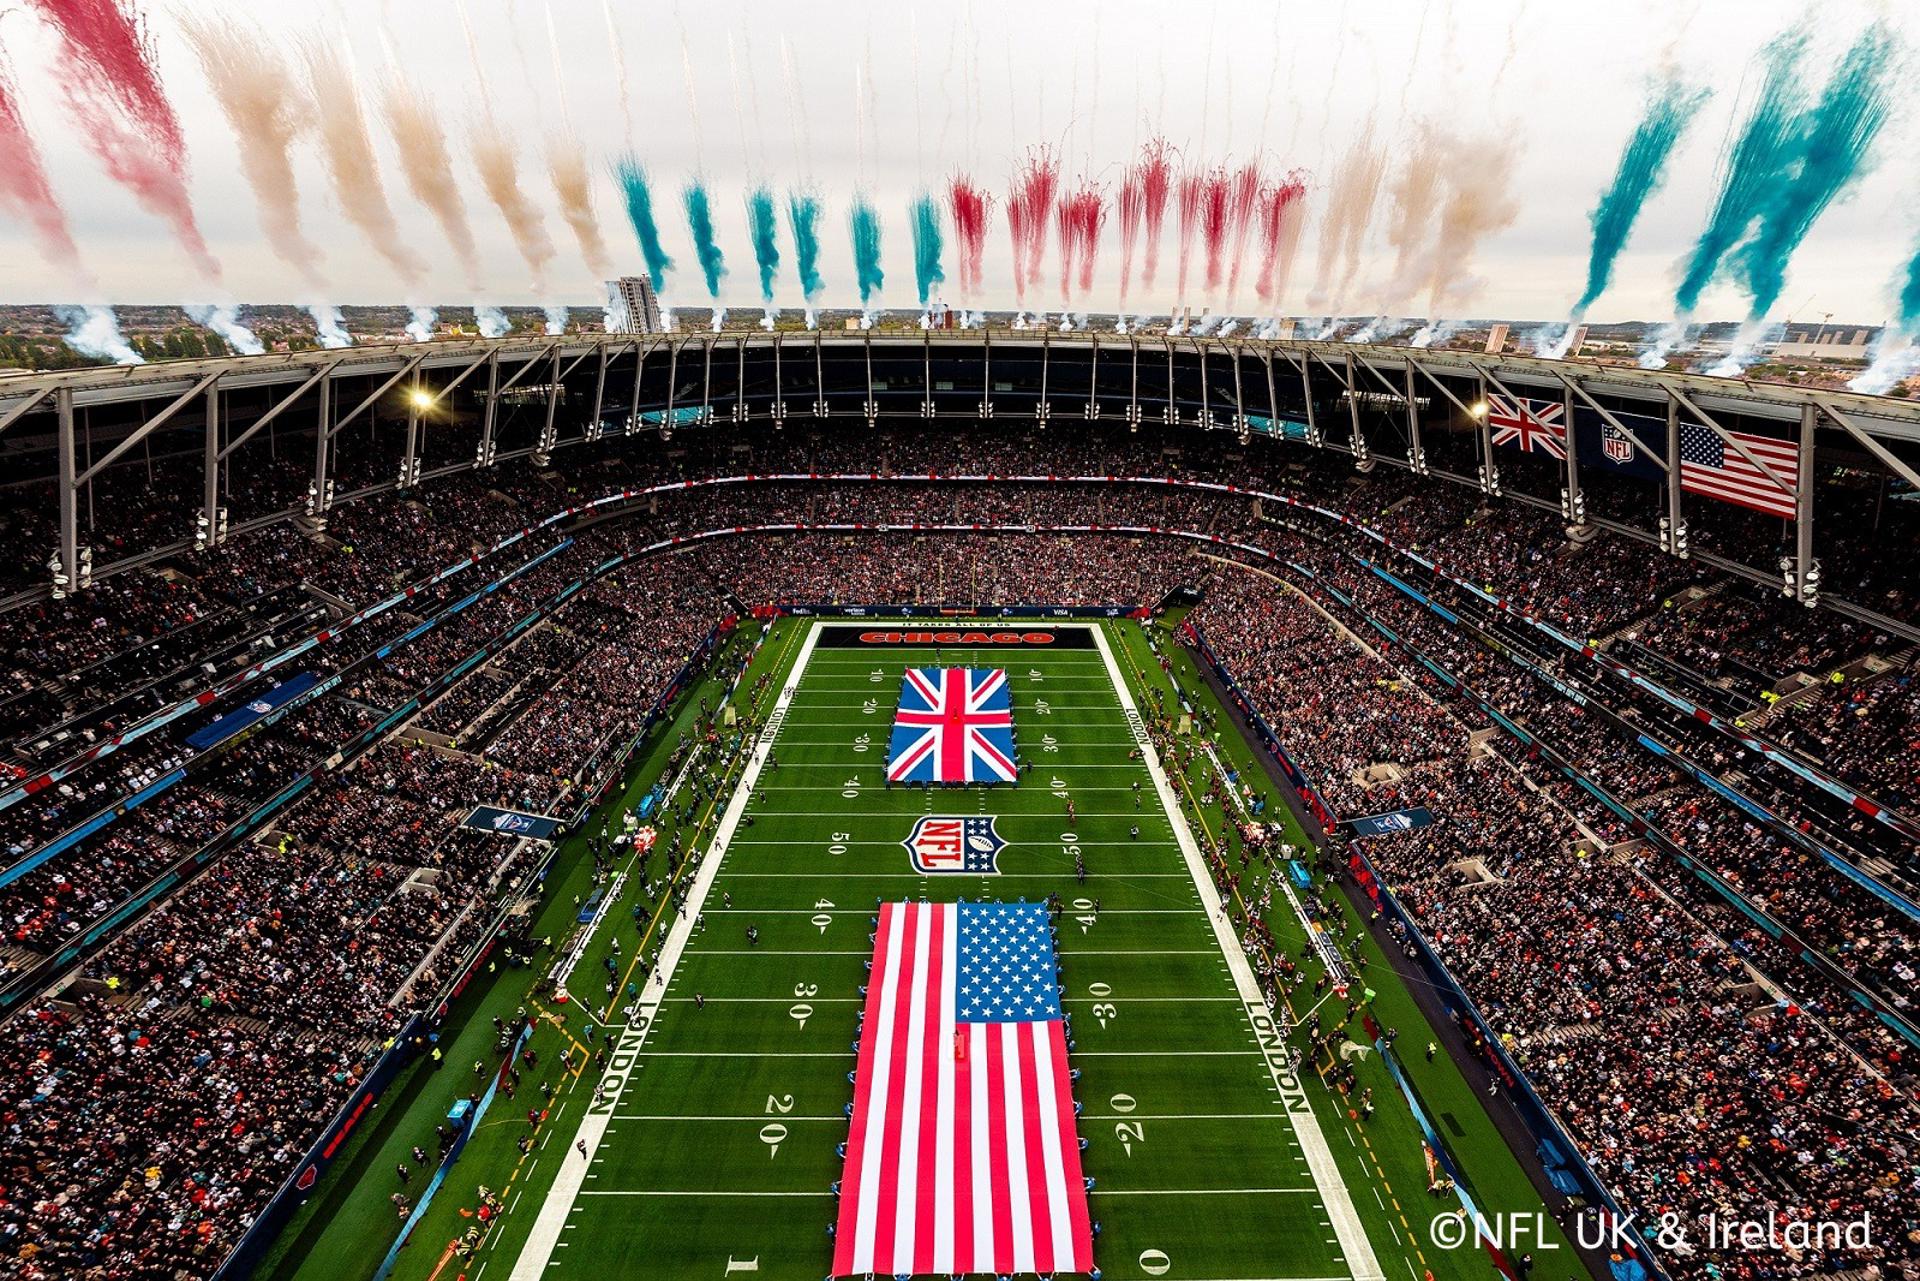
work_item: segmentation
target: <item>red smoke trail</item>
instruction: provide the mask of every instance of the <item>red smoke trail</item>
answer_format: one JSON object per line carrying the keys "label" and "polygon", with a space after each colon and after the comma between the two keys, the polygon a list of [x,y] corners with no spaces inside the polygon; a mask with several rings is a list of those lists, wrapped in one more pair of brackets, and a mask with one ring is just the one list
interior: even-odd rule
{"label": "red smoke trail", "polygon": [[949,181],[948,202],[958,248],[957,281],[963,300],[971,301],[978,297],[982,286],[984,246],[993,201],[990,194],[974,185],[967,175],[957,173]]}
{"label": "red smoke trail", "polygon": [[1122,258],[1119,297],[1121,311],[1125,310],[1131,278],[1134,254],[1145,211],[1145,189],[1139,167],[1132,167],[1122,178],[1116,202],[1118,211]]}
{"label": "red smoke trail", "polygon": [[1176,189],[1179,221],[1178,295],[1175,310],[1186,302],[1190,260],[1195,235],[1201,222],[1205,191],[1205,173],[1198,170],[1184,170],[1179,176]]}
{"label": "red smoke trail", "polygon": [[141,204],[170,223],[179,240],[204,274],[217,279],[220,271],[199,230],[187,190],[185,147],[178,120],[162,88],[147,41],[133,12],[120,0],[31,0],[33,6],[61,33],[69,101],[93,150],[112,177],[132,191]]}
{"label": "red smoke trail", "polygon": [[1209,294],[1218,290],[1224,278],[1224,251],[1228,226],[1231,191],[1229,179],[1225,167],[1217,167],[1206,175],[1202,188],[1201,222],[1206,252],[1206,287]]}
{"label": "red smoke trail", "polygon": [[1099,187],[1088,184],[1062,197],[1057,209],[1057,221],[1061,258],[1061,291],[1063,304],[1070,300],[1070,289],[1077,277],[1079,291],[1083,297],[1091,290],[1099,238],[1107,214],[1106,203]]}
{"label": "red smoke trail", "polygon": [[1141,187],[1146,240],[1143,273],[1143,285],[1149,288],[1153,285],[1157,270],[1159,249],[1172,181],[1172,170],[1168,155],[1169,147],[1164,138],[1154,137],[1143,145],[1141,157],[1134,170]]}
{"label": "red smoke trail", "polygon": [[1284,290],[1304,224],[1306,183],[1305,171],[1293,170],[1284,179],[1267,187],[1261,194],[1258,216],[1261,263],[1255,291],[1263,301],[1277,305]]}
{"label": "red smoke trail", "polygon": [[80,259],[63,210],[50,185],[37,150],[18,107],[17,92],[8,64],[0,57],[0,204],[26,217],[36,230],[43,252],[63,266],[78,271]]}
{"label": "red smoke trail", "polygon": [[1013,190],[1008,203],[1009,230],[1014,242],[1014,264],[1017,294],[1022,297],[1027,286],[1038,281],[1046,240],[1048,220],[1053,211],[1058,183],[1060,161],[1045,144],[1030,150],[1013,180]]}
{"label": "red smoke trail", "polygon": [[1231,248],[1231,263],[1227,294],[1229,305],[1238,294],[1247,235],[1259,205],[1262,189],[1262,175],[1257,157],[1234,172],[1229,186],[1226,235]]}

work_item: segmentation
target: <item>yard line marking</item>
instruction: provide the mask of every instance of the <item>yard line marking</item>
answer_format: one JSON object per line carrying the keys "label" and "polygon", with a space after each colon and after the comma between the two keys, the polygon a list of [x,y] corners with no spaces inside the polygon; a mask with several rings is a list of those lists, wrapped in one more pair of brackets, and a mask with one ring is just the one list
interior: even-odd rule
{"label": "yard line marking", "polygon": [[[1204,905],[1215,939],[1231,970],[1234,983],[1249,1016],[1256,1009],[1264,1020],[1268,1017],[1261,992],[1177,802],[1144,719],[1140,714],[1109,644],[1105,627],[1092,628],[1095,643],[1126,713],[1145,765]],[[1356,1280],[1385,1281],[1383,1272],[1314,1111],[1297,1080],[1282,1080],[1280,1067],[1263,1051],[1261,1056],[1274,1085],[1299,1097],[1301,1107],[1288,1109],[1330,1218],[1334,1219],[1337,1242]]]}
{"label": "yard line marking", "polygon": [[573,1162],[563,1147],[563,1162],[512,1272],[509,1281],[536,1281],[543,1276],[577,1197],[590,1194],[582,1189],[594,1155],[623,1094],[635,1075],[625,1066],[643,1055],[647,1035],[657,1019],[668,983],[690,938],[711,885],[718,874],[726,850],[786,718],[787,710],[820,634],[817,623],[810,628],[755,745],[747,765],[696,874],[688,898],[688,910],[678,916],[661,951],[660,959],[610,1060],[610,1075],[617,1073],[618,1083],[604,1102],[585,1108],[575,1140],[586,1145],[587,1162]]}

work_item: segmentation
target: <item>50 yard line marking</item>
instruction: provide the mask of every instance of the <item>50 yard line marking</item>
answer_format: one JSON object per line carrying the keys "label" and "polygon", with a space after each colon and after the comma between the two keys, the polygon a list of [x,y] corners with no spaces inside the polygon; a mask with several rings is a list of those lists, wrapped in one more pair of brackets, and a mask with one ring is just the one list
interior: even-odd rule
{"label": "50 yard line marking", "polygon": [[601,1101],[586,1108],[574,1141],[587,1147],[584,1161],[566,1155],[510,1276],[510,1281],[537,1281],[544,1276],[565,1225],[573,1212],[596,1153],[623,1096],[681,956],[767,758],[777,739],[820,632],[818,622],[811,625],[758,739],[714,837],[701,860],[688,897],[688,910],[677,918],[662,949],[659,962],[609,1060],[606,1078],[618,1080]]}

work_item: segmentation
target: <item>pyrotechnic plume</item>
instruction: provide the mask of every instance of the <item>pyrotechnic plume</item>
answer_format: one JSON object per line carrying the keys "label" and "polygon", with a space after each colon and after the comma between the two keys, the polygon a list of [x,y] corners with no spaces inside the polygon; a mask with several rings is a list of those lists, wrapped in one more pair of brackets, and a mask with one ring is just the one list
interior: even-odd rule
{"label": "pyrotechnic plume", "polygon": [[1151,288],[1156,280],[1159,251],[1173,178],[1172,166],[1168,156],[1169,146],[1164,138],[1155,137],[1148,140],[1143,146],[1140,158],[1134,168],[1141,188],[1145,238],[1142,281],[1144,287]]}
{"label": "pyrotechnic plume", "polygon": [[150,47],[131,8],[121,0],[29,0],[33,7],[61,34],[65,93],[84,138],[111,177],[130,191],[142,206],[166,221],[198,270],[212,280],[221,272],[198,227],[187,188],[187,156],[178,120],[163,90]]}
{"label": "pyrotechnic plume", "polygon": [[1188,283],[1193,244],[1204,218],[1206,175],[1203,169],[1191,167],[1182,170],[1176,181],[1175,194],[1179,220],[1178,230],[1179,244],[1176,309],[1185,305],[1188,295]]}
{"label": "pyrotechnic plume", "polygon": [[632,119],[628,70],[624,52],[624,42],[612,0],[602,0],[603,14],[607,30],[608,44],[613,56],[616,76],[616,83],[624,137],[630,148],[632,137]]}
{"label": "pyrotechnic plume", "polygon": [[1794,128],[1795,156],[1782,181],[1770,187],[1759,207],[1757,225],[1750,240],[1737,252],[1733,266],[1750,296],[1749,321],[1764,319],[1783,293],[1787,264],[1821,214],[1865,172],[1870,150],[1888,117],[1890,80],[1894,69],[1894,39],[1884,24],[1874,23],[1857,38],[1831,76],[1818,100]]}
{"label": "pyrotechnic plume", "polygon": [[548,305],[543,308],[545,316],[545,332],[549,337],[564,334],[569,320],[568,308],[563,305]]}
{"label": "pyrotechnic plume", "polygon": [[771,309],[779,261],[776,234],[778,220],[774,197],[771,189],[763,184],[750,191],[746,201],[749,227],[763,303]]}
{"label": "pyrotechnic plume", "polygon": [[1272,308],[1278,307],[1287,287],[1306,218],[1306,178],[1303,171],[1295,170],[1263,191],[1259,216],[1259,237],[1261,261],[1256,287],[1257,296]]}
{"label": "pyrotechnic plume", "polygon": [[978,298],[982,288],[984,248],[993,200],[991,194],[977,186],[965,174],[955,174],[948,183],[948,205],[958,252],[957,273],[962,299],[970,302]]}
{"label": "pyrotechnic plume", "polygon": [[306,309],[315,321],[317,339],[323,349],[339,349],[353,346],[352,337],[345,327],[342,313],[338,307],[327,304],[311,304]]}
{"label": "pyrotechnic plume", "polygon": [[563,217],[574,235],[586,266],[597,278],[611,275],[611,263],[594,213],[590,178],[584,150],[579,142],[568,134],[549,139],[548,150],[549,171]]}
{"label": "pyrotechnic plume", "polygon": [[1217,293],[1224,280],[1226,248],[1231,198],[1231,182],[1225,167],[1216,167],[1205,175],[1201,191],[1201,228],[1206,254],[1206,289],[1209,295]]}
{"label": "pyrotechnic plume", "polygon": [[945,276],[942,264],[942,233],[938,206],[930,193],[922,192],[910,203],[910,225],[914,256],[916,289],[920,305],[924,309],[928,306],[934,286],[944,282]]}
{"label": "pyrotechnic plume", "polygon": [[1337,164],[1329,182],[1326,211],[1317,249],[1316,278],[1308,302],[1316,308],[1330,300],[1336,304],[1343,301],[1360,267],[1360,260],[1384,173],[1386,154],[1376,143],[1374,123],[1370,118]]}
{"label": "pyrotechnic plume", "polygon": [[510,327],[510,323],[503,310],[496,306],[477,304],[474,308],[476,326],[483,337],[493,339],[501,337],[507,333]]}
{"label": "pyrotechnic plume", "polygon": [[1905,266],[1898,293],[1896,319],[1884,327],[1876,339],[1869,368],[1849,383],[1850,390],[1874,394],[1884,394],[1920,370],[1920,346],[1914,342],[1920,334],[1920,250],[1916,250]]}
{"label": "pyrotechnic plume", "polygon": [[56,318],[69,327],[64,340],[81,355],[108,359],[123,365],[143,364],[145,360],[127,343],[111,307],[100,305],[79,306],[59,305],[52,308]]}
{"label": "pyrotechnic plume", "polygon": [[471,286],[479,281],[480,269],[475,239],[455,176],[448,138],[431,102],[396,64],[390,66],[380,86],[381,108],[401,156],[403,173],[410,191],[432,214],[455,253]]}
{"label": "pyrotechnic plume", "polygon": [[819,267],[820,252],[819,225],[821,205],[819,196],[810,190],[790,191],[788,199],[788,218],[795,245],[796,270],[800,278],[803,294],[809,305],[809,317],[823,283]]}
{"label": "pyrotechnic plume", "polygon": [[1706,90],[1691,88],[1670,76],[1652,91],[1641,118],[1623,150],[1616,172],[1592,213],[1593,240],[1585,287],[1570,316],[1569,333],[1611,281],[1615,264],[1647,199],[1661,188],[1674,149],[1710,93]]}
{"label": "pyrotechnic plume", "polygon": [[1454,312],[1476,292],[1482,282],[1471,270],[1475,255],[1484,238],[1511,225],[1520,209],[1513,190],[1514,145],[1498,138],[1471,139],[1451,137],[1446,140],[1445,165],[1448,193],[1440,211],[1427,280],[1427,316]]}
{"label": "pyrotechnic plume", "polygon": [[11,210],[30,221],[43,254],[74,273],[80,272],[79,253],[71,234],[64,209],[53,192],[38,151],[19,108],[16,86],[4,53],[0,51],[0,206]]}
{"label": "pyrotechnic plume", "polygon": [[1007,213],[1017,298],[1024,299],[1027,286],[1037,283],[1058,184],[1059,160],[1048,146],[1042,145],[1028,151],[1014,177],[1007,205]]}
{"label": "pyrotechnic plume", "polygon": [[1257,156],[1233,172],[1229,188],[1227,211],[1226,237],[1231,250],[1231,263],[1227,285],[1227,301],[1230,306],[1238,297],[1247,236],[1257,212],[1264,183],[1259,160]]}
{"label": "pyrotechnic plume", "polygon": [[1119,302],[1121,313],[1125,312],[1130,288],[1134,258],[1145,209],[1145,191],[1137,166],[1131,166],[1122,176],[1115,203],[1118,219],[1121,244],[1121,277],[1119,287]]}
{"label": "pyrotechnic plume", "polygon": [[518,175],[517,159],[511,141],[488,121],[476,125],[472,138],[476,167],[480,175],[483,188],[504,219],[514,240],[528,267],[536,290],[544,288],[547,270],[556,252],[540,214],[524,194]]}
{"label": "pyrotechnic plume", "polygon": [[378,167],[352,71],[333,42],[317,37],[303,41],[302,50],[310,92],[315,104],[323,157],[343,213],[365,236],[405,285],[419,281],[425,266],[402,242],[399,228],[380,181]]}
{"label": "pyrotechnic plume", "polygon": [[255,334],[238,320],[237,307],[226,304],[187,304],[182,309],[190,320],[216,333],[239,355],[257,355],[264,353],[264,346]]}
{"label": "pyrotechnic plume", "polygon": [[863,309],[869,308],[872,300],[882,287],[884,278],[881,263],[881,226],[878,212],[864,195],[856,195],[849,216],[849,226],[858,286]]}
{"label": "pyrotechnic plume", "polygon": [[416,305],[409,307],[410,319],[404,330],[414,342],[429,342],[433,337],[437,323],[437,310],[431,307]]}
{"label": "pyrotechnic plume", "polygon": [[720,282],[725,273],[724,256],[716,241],[709,194],[703,181],[697,178],[688,183],[683,192],[683,204],[695,245],[695,249],[709,296],[717,301]]}
{"label": "pyrotechnic plume", "polygon": [[307,237],[302,229],[300,199],[291,157],[292,142],[311,122],[312,106],[295,91],[291,74],[279,51],[269,42],[226,18],[183,11],[178,16],[183,30],[196,53],[224,116],[234,133],[240,167],[258,205],[261,224],[275,253],[311,283],[318,281],[321,251]]}
{"label": "pyrotechnic plume", "polygon": [[1061,196],[1056,211],[1056,220],[1060,259],[1060,290],[1063,304],[1069,303],[1076,283],[1083,296],[1090,290],[1100,234],[1106,215],[1105,200],[1099,187],[1083,181],[1083,185]]}
{"label": "pyrotechnic plume", "polygon": [[1400,307],[1430,275],[1432,250],[1431,233],[1436,224],[1441,201],[1445,160],[1437,129],[1430,121],[1413,122],[1401,165],[1387,185],[1390,205],[1387,216],[1386,239],[1394,251],[1393,271],[1381,290],[1380,303],[1383,310]]}
{"label": "pyrotechnic plume", "polygon": [[648,273],[656,293],[664,291],[668,272],[674,264],[663,249],[653,207],[653,199],[646,171],[634,155],[628,153],[620,156],[615,163],[615,174],[624,194],[626,209]]}

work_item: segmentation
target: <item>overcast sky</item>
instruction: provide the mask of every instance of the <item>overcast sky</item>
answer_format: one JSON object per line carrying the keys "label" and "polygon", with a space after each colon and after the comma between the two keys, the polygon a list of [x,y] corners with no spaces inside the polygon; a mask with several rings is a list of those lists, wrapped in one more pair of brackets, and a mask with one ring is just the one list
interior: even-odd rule
{"label": "overcast sky", "polygon": [[[561,129],[561,98],[547,28],[552,13],[568,115],[592,166],[598,224],[621,270],[638,272],[641,261],[607,166],[629,141],[656,178],[666,247],[678,262],[667,297],[687,307],[705,304],[677,194],[690,175],[703,172],[713,190],[729,305],[758,305],[742,195],[760,177],[780,191],[809,178],[826,199],[825,305],[855,303],[845,210],[857,187],[869,191],[885,222],[886,306],[914,305],[907,201],[958,168],[1002,190],[1016,155],[1044,141],[1109,190],[1144,133],[1161,132],[1190,155],[1239,159],[1258,149],[1273,169],[1301,166],[1315,176],[1306,240],[1283,314],[1304,312],[1321,203],[1333,164],[1371,116],[1401,164],[1420,119],[1512,146],[1518,217],[1476,249],[1469,314],[1543,318],[1563,314],[1584,280],[1591,208],[1637,119],[1650,77],[1666,64],[1715,91],[1643,217],[1593,320],[1667,317],[1676,260],[1696,236],[1713,194],[1716,163],[1743,102],[1754,51],[1808,9],[1782,0],[1469,0],[1202,4],[1194,0],[944,0],[940,3],[613,2],[630,92],[625,120],[602,0],[469,0],[494,124],[518,144],[522,182],[559,250],[543,299],[476,176],[469,143],[482,98],[453,3],[337,0],[316,5],[222,5],[290,54],[304,36],[346,43],[367,98],[395,49],[439,107],[484,265],[479,301],[598,303],[601,293],[560,214],[545,164],[547,139]],[[385,188],[408,246],[433,266],[419,298],[401,298],[392,272],[342,214],[310,135],[293,155],[310,237],[324,249],[324,289],[311,289],[273,252],[234,156],[234,137],[180,28],[178,13],[216,7],[194,0],[148,12],[158,65],[188,140],[194,208],[224,274],[217,288],[198,276],[165,227],[108,178],[66,111],[55,41],[34,16],[0,0],[0,42],[16,72],[24,111],[102,297],[110,301],[476,302],[475,294],[437,225],[403,184],[391,136],[368,103]],[[1868,176],[1818,223],[1795,261],[1776,318],[1884,319],[1895,280],[1920,239],[1919,90],[1899,99]],[[0,302],[74,299],[79,283],[43,260],[24,223],[0,207]],[[1864,24],[1880,16],[1920,49],[1916,7],[1831,0],[1817,11],[1815,67],[1822,71]],[[1382,212],[1346,311],[1365,312],[1391,262]],[[1012,305],[1005,220],[996,209],[985,267],[988,306]],[[1109,223],[1090,309],[1112,311],[1118,276],[1118,237]],[[1716,283],[1701,313],[1734,318],[1745,306],[1735,289]],[[801,302],[783,224],[780,303]],[[1163,265],[1159,287],[1132,309],[1170,305],[1172,269]],[[804,109],[788,95],[781,43],[790,48]]]}

